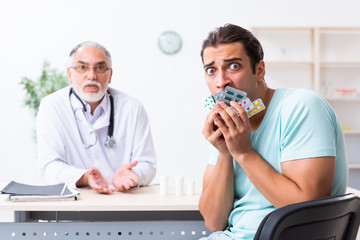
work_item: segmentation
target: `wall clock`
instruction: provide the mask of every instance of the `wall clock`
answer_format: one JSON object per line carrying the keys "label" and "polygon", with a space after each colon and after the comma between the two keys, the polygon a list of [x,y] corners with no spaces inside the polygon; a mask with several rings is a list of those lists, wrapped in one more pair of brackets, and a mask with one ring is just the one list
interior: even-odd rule
{"label": "wall clock", "polygon": [[182,40],[180,36],[180,35],[173,31],[165,31],[165,32],[161,34],[158,40],[158,45],[161,51],[166,54],[168,55],[172,55],[178,53],[182,46]]}

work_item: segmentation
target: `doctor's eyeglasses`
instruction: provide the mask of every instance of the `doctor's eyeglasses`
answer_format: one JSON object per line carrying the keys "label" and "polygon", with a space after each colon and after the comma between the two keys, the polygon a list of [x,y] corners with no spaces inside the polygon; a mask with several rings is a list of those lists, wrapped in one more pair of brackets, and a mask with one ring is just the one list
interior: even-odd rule
{"label": "doctor's eyeglasses", "polygon": [[84,73],[88,72],[91,68],[93,69],[95,73],[100,74],[104,73],[112,68],[108,68],[106,64],[98,64],[94,66],[92,66],[85,64],[79,63],[74,66],[70,66],[70,68],[75,70],[80,73]]}

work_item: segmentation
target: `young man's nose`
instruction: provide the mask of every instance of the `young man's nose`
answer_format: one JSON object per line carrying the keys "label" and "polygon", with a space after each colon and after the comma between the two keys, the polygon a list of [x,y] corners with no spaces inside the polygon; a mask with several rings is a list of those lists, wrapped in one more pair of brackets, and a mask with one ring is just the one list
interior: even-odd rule
{"label": "young man's nose", "polygon": [[217,88],[219,88],[223,90],[226,86],[230,84],[231,80],[228,77],[226,73],[227,72],[222,71],[220,73],[219,71],[217,82]]}

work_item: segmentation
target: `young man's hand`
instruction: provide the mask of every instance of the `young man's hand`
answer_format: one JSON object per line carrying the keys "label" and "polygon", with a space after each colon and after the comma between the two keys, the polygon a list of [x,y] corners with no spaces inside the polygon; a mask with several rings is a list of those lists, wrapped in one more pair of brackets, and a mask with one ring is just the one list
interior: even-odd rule
{"label": "young man's hand", "polygon": [[[235,158],[240,154],[245,153],[252,151],[251,140],[250,142],[251,129],[251,125],[249,119],[245,110],[237,103],[232,101],[231,105],[237,112],[237,113],[223,102],[217,103],[214,108],[215,109],[212,116],[217,124],[218,128],[222,135],[226,144],[226,146],[231,155]],[[219,114],[221,117],[220,119]]]}
{"label": "young man's hand", "polygon": [[[214,147],[218,149],[220,153],[227,155],[231,155],[230,154],[226,145],[226,143],[223,134],[215,122],[214,113],[215,115],[216,107],[212,108],[208,115],[207,115],[203,131],[202,132],[204,136]],[[219,121],[219,118],[217,118],[217,121]]]}

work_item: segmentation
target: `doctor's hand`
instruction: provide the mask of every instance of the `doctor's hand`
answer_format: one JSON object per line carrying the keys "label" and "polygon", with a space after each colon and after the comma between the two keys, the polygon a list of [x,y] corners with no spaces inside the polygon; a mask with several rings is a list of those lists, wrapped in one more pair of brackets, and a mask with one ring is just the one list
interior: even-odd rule
{"label": "doctor's hand", "polygon": [[136,186],[138,184],[139,180],[139,179],[136,174],[132,171],[132,168],[136,166],[139,162],[135,160],[124,165],[118,169],[113,178],[112,181],[113,186],[120,191],[124,191]]}
{"label": "doctor's hand", "polygon": [[[232,156],[236,159],[240,154],[246,153],[252,151],[251,140],[250,141],[251,129],[251,125],[249,119],[245,110],[236,102],[232,101],[230,104],[238,113],[238,114],[232,109],[223,102],[217,103],[214,108],[215,109],[212,116],[216,122],[219,130],[224,138],[227,148]],[[221,117],[220,119],[219,114]]]}
{"label": "doctor's hand", "polygon": [[92,168],[86,173],[87,175],[88,181],[88,185],[93,189],[100,193],[108,194],[112,194],[115,190],[116,189],[111,188],[110,189],[106,180],[101,173],[97,168]]}

